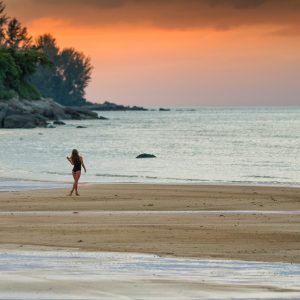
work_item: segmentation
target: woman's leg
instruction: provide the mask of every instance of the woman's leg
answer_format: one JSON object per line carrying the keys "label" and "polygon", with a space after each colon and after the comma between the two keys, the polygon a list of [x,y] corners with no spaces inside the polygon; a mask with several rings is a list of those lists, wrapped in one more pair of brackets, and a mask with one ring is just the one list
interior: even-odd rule
{"label": "woman's leg", "polygon": [[75,171],[74,173],[73,171],[72,173],[74,180],[72,189],[69,194],[69,196],[71,196],[75,189],[76,175]]}
{"label": "woman's leg", "polygon": [[73,179],[75,179],[74,183],[75,187],[74,185],[76,195],[80,195],[78,193],[78,182],[80,178],[81,174],[80,170],[79,172],[78,170],[75,174],[75,178]]}

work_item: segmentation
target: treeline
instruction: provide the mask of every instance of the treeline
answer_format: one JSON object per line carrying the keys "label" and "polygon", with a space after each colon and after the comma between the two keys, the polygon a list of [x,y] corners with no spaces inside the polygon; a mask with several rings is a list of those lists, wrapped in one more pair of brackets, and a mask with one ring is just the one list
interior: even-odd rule
{"label": "treeline", "polygon": [[60,49],[57,45],[55,38],[49,34],[42,35],[34,41],[27,31],[16,18],[11,18],[6,15],[5,10],[5,4],[0,0],[0,99],[9,99],[16,96],[20,96],[22,98],[34,100],[42,97],[49,97],[64,105],[82,105],[86,103],[85,97],[85,90],[91,78],[92,65],[90,59],[82,53],[77,51],[73,48]]}

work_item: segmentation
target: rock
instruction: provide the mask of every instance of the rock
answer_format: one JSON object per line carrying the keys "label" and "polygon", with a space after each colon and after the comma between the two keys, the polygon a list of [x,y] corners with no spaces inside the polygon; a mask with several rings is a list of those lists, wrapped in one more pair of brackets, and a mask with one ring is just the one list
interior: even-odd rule
{"label": "rock", "polygon": [[4,104],[0,106],[0,128],[3,127],[4,127],[4,121],[5,117],[7,114],[8,109],[8,105],[6,104]]}
{"label": "rock", "polygon": [[156,158],[156,156],[152,154],[151,154],[144,153],[139,155],[135,158]]}
{"label": "rock", "polygon": [[160,108],[159,111],[170,111],[170,109],[162,108]]}
{"label": "rock", "polygon": [[110,120],[108,118],[101,116],[99,117],[98,118],[98,119],[103,120]]}
{"label": "rock", "polygon": [[25,115],[19,114],[10,114],[4,119],[2,128],[26,128],[45,127],[46,125],[46,121],[41,118],[37,115],[23,114]]}
{"label": "rock", "polygon": [[92,103],[90,102],[86,105],[83,107],[90,109],[90,110],[103,111],[143,111],[147,111],[147,109],[142,107],[136,106],[131,106],[133,107],[128,106],[120,105],[107,101],[105,101],[105,102],[101,104],[99,103]]}
{"label": "rock", "polygon": [[55,125],[66,125],[66,123],[60,120],[56,120],[52,123]]}
{"label": "rock", "polygon": [[27,100],[16,98],[8,100],[0,100],[0,128],[24,128],[47,127],[48,121],[55,120],[54,125],[64,125],[65,123],[60,120],[67,119],[65,120],[74,119],[78,120],[85,119],[98,119],[98,114],[85,108],[75,108],[65,107],[48,98],[44,98],[39,100]]}
{"label": "rock", "polygon": [[96,119],[98,118],[98,114],[97,113],[86,108],[75,108],[76,112],[80,114],[83,120],[84,119]]}
{"label": "rock", "polygon": [[79,125],[80,126],[75,127],[78,128],[87,128],[87,127]]}
{"label": "rock", "polygon": [[65,107],[65,113],[71,115],[73,120],[74,119],[80,120],[83,119],[98,119],[98,114],[86,108],[78,107]]}

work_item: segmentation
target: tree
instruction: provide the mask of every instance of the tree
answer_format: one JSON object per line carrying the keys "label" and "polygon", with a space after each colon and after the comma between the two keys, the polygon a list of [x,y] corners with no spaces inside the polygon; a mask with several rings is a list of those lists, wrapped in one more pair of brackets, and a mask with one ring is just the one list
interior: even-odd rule
{"label": "tree", "polygon": [[59,49],[56,42],[55,38],[50,34],[45,34],[45,35],[38,37],[36,41],[36,45],[40,50],[45,55],[49,58],[50,63],[46,67],[39,65],[36,72],[31,76],[30,81],[36,86],[37,86],[42,95],[45,97],[56,99],[58,94],[60,94],[62,83],[61,79],[57,71],[58,69],[58,63]]}
{"label": "tree", "polygon": [[7,49],[0,48],[0,98],[3,99],[8,99],[16,95],[16,92],[20,84],[19,76],[20,72],[20,68],[16,64],[15,60],[11,54]]}
{"label": "tree", "polygon": [[60,53],[59,74],[61,75],[63,84],[62,86],[61,97],[62,103],[66,105],[70,104],[77,105],[82,105],[85,101],[84,97],[86,88],[91,78],[91,74],[92,68],[90,58],[84,56],[84,53],[78,52],[73,48],[62,49],[64,50]]}
{"label": "tree", "polygon": [[55,38],[49,34],[41,35],[34,44],[25,27],[15,18],[10,18],[6,15],[4,2],[0,0],[0,98],[8,99],[14,96],[18,96],[28,99],[39,99],[42,95],[46,97],[50,97],[59,102],[66,105],[82,105],[86,103],[84,96],[86,88],[91,78],[92,65],[89,58],[72,48],[60,50],[56,43]]}
{"label": "tree", "polygon": [[4,1],[0,1],[0,46],[2,45],[5,39],[5,27],[7,23],[8,19],[7,15],[5,13],[5,6],[3,2]]}
{"label": "tree", "polygon": [[44,35],[39,37],[36,42],[37,47],[41,48],[44,54],[48,56],[52,63],[51,68],[39,67],[36,73],[31,77],[31,81],[39,88],[43,96],[52,98],[63,105],[82,105],[86,103],[85,97],[85,90],[91,78],[92,67],[90,58],[86,57],[83,53],[77,51],[73,48],[67,48],[60,50],[57,45],[54,37],[49,34]]}
{"label": "tree", "polygon": [[36,71],[39,66],[49,66],[50,62],[47,56],[36,46],[33,46],[27,49],[22,49],[17,51],[13,49],[12,53],[16,63],[19,69],[19,76],[20,82],[19,86],[17,90],[18,94],[23,98],[28,99],[40,99],[41,95],[37,87],[30,82],[30,78]]}
{"label": "tree", "polygon": [[15,17],[8,22],[5,39],[6,45],[6,47],[15,48],[26,48],[30,47],[32,38],[28,36],[27,28],[22,26],[21,24]]}
{"label": "tree", "polygon": [[5,6],[1,0],[0,3],[0,97],[6,99],[17,95],[27,99],[40,99],[40,94],[36,87],[31,84],[29,80],[30,76],[35,72],[38,66],[49,65],[49,60],[45,54],[36,46],[31,43],[32,38],[28,35],[26,27],[23,27],[19,21],[15,18],[9,19],[5,13]]}

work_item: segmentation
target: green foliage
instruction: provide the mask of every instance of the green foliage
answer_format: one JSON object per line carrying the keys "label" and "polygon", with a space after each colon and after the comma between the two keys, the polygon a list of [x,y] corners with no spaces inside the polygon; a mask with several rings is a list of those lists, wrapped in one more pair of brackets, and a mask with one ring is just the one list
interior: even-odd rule
{"label": "green foliage", "polygon": [[28,36],[27,29],[26,27],[22,27],[21,23],[15,18],[14,18],[9,21],[7,25],[6,36],[6,46],[12,48],[23,48],[30,47],[32,38]]}
{"label": "green foliage", "polygon": [[9,99],[15,96],[19,96],[26,99],[39,99],[42,95],[46,97],[50,97],[64,105],[82,105],[86,103],[84,91],[91,77],[92,66],[89,58],[85,57],[83,53],[77,52],[74,48],[70,48],[61,50],[57,47],[56,41],[50,34],[46,34],[38,38],[34,46],[32,39],[28,34],[27,29],[15,18],[9,18],[5,13],[5,4],[0,0],[0,99]]}
{"label": "green foliage", "polygon": [[41,98],[41,94],[40,93],[35,86],[27,82],[22,82],[19,87],[18,90],[19,95],[23,98],[26,99],[33,100],[37,100]]}
{"label": "green foliage", "polygon": [[91,78],[92,65],[89,58],[82,53],[77,51],[73,48],[68,48],[61,50],[57,46],[55,38],[49,34],[45,34],[37,39],[37,45],[52,62],[52,66],[48,67],[39,67],[36,73],[31,78],[32,83],[34,83],[45,97],[50,97],[54,99],[58,102],[64,105],[75,105],[79,106],[87,103],[84,97],[86,88]]}
{"label": "green foliage", "polygon": [[0,98],[4,99],[8,99],[16,95],[16,92],[19,86],[20,82],[19,78],[20,76],[20,69],[16,63],[14,58],[8,49],[0,49]]}

